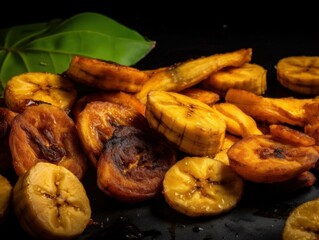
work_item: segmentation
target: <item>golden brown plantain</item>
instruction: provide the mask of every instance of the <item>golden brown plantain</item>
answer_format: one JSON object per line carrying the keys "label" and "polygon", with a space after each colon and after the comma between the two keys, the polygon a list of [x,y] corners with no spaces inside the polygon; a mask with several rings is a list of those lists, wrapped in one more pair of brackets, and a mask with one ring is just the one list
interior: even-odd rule
{"label": "golden brown plantain", "polygon": [[234,104],[225,102],[220,102],[222,103],[217,103],[213,105],[213,107],[220,115],[225,121],[226,123],[226,130],[230,133],[239,137],[243,137],[255,134],[262,134],[261,129],[260,131],[255,120],[250,116],[244,112],[238,107]]}
{"label": "golden brown plantain", "polygon": [[304,146],[312,146],[316,144],[316,140],[314,138],[303,132],[293,129],[290,127],[283,125],[275,124],[271,124],[269,127],[270,133],[273,137],[273,138],[277,139],[282,142],[286,142],[290,144],[292,144]]}
{"label": "golden brown plantain", "polygon": [[71,108],[77,97],[77,90],[74,83],[66,77],[58,74],[49,73],[45,72],[27,72],[15,76],[10,79],[7,83],[5,89],[4,96],[7,107],[12,111],[20,113],[24,111],[28,106],[37,105],[43,103],[51,104],[60,108],[68,112]]}
{"label": "golden brown plantain", "polygon": [[260,96],[242,89],[229,89],[226,94],[225,99],[226,102],[234,104],[257,121],[263,121],[272,124],[272,123],[277,124],[281,123],[284,124],[288,124],[302,127],[306,125],[308,120],[305,113],[305,105],[307,104],[319,102],[319,98],[305,98],[283,97],[280,98]]}
{"label": "golden brown plantain", "polygon": [[220,150],[224,140],[226,129],[226,123],[213,108],[198,100],[179,93],[162,91],[151,91],[148,95],[148,99],[146,105],[146,110],[145,115],[149,125],[167,139],[171,143],[180,150],[194,156],[213,156]]}
{"label": "golden brown plantain", "polygon": [[251,47],[246,49],[241,49],[231,52],[215,54],[206,57],[202,57],[182,62],[163,69],[163,70],[155,72],[150,78],[143,86],[140,91],[136,93],[136,97],[143,103],[145,104],[147,100],[147,96],[150,91],[155,90],[170,91],[177,92],[195,85],[205,79],[213,73],[225,67],[230,66],[240,66],[245,63],[251,61],[252,53]]}
{"label": "golden brown plantain", "polygon": [[211,74],[207,79],[203,80],[202,85],[205,88],[214,91],[218,93],[222,96],[225,96],[227,90],[231,88],[242,89],[251,92],[255,93],[257,95],[261,95],[265,93],[267,89],[267,70],[260,65],[253,63],[246,63],[241,66],[237,67],[227,67],[220,70],[216,72]]}
{"label": "golden brown plantain", "polygon": [[140,101],[136,99],[135,95],[121,91],[107,91],[103,92],[96,92],[85,95],[77,100],[74,105],[71,111],[72,115],[73,116],[75,120],[79,114],[85,107],[87,103],[94,101],[107,101],[117,103],[126,106],[135,108],[137,111],[143,115],[145,115],[145,105],[140,102]]}
{"label": "golden brown plantain", "polygon": [[282,233],[282,240],[298,240],[302,239],[313,240],[317,240],[319,237],[318,231],[319,232],[318,220],[319,216],[318,211],[319,213],[319,199],[317,198],[304,202],[296,206],[290,213],[288,217],[285,222]]}
{"label": "golden brown plantain", "polygon": [[224,140],[220,151],[215,154],[214,159],[218,160],[222,162],[227,165],[229,165],[229,159],[227,153],[228,150],[233,144],[241,139],[241,137],[239,137],[232,135],[228,133],[225,134],[225,138]]}
{"label": "golden brown plantain", "polygon": [[314,146],[305,146],[285,143],[275,139],[270,135],[251,135],[240,140],[230,147],[227,153],[228,154],[230,166],[242,177],[247,180],[260,183],[270,183],[286,181],[295,177],[305,171],[312,169],[315,165],[319,157],[319,153]]}
{"label": "golden brown plantain", "polygon": [[210,106],[211,106],[216,103],[219,102],[220,98],[220,96],[216,93],[212,91],[208,90],[198,87],[191,87],[180,91],[179,93],[183,94],[190,97],[197,99],[205,103]]}
{"label": "golden brown plantain", "polygon": [[70,78],[76,81],[89,86],[104,90],[117,90],[135,93],[139,91],[144,83],[149,79],[148,75],[144,72],[136,68],[116,63],[111,61],[107,61],[81,56],[73,56],[68,68],[65,73]]}
{"label": "golden brown plantain", "polygon": [[307,95],[319,95],[319,56],[288,56],[290,57],[285,57],[279,60],[276,66],[277,75],[277,79],[280,84],[285,87],[294,92]]}
{"label": "golden brown plantain", "polygon": [[185,215],[193,217],[218,215],[229,211],[235,207],[240,200],[244,189],[244,181],[235,173],[231,167],[217,160],[206,157],[184,157],[170,168],[165,175],[163,183],[163,194],[167,203],[175,210]]}

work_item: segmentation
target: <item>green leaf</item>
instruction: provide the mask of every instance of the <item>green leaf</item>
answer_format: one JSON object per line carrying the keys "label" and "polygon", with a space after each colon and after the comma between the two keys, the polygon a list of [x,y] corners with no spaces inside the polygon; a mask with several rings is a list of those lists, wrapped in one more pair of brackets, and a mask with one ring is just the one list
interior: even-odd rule
{"label": "green leaf", "polygon": [[125,65],[133,65],[146,56],[155,46],[155,41],[152,41],[139,34],[138,32],[127,27],[104,15],[92,12],[87,12],[75,15],[66,20],[56,19],[46,23],[39,23],[16,26],[8,29],[0,30],[0,78],[2,85],[0,88],[0,94],[2,94],[6,84],[9,79],[14,76],[24,72],[40,71],[44,72],[63,73],[68,67],[73,55],[80,55],[105,60],[112,61]]}

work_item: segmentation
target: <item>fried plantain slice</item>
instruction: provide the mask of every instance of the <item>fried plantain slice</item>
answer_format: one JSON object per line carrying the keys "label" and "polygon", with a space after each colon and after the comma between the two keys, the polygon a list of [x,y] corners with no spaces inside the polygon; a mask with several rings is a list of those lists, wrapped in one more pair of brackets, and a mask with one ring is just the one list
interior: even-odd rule
{"label": "fried plantain slice", "polygon": [[313,199],[300,204],[291,211],[287,219],[286,219],[282,233],[282,240],[298,240],[302,239],[313,240],[317,240],[319,237],[319,227],[318,223],[319,213],[318,215],[319,209],[319,198]]}
{"label": "fried plantain slice", "polygon": [[277,78],[278,81],[281,85],[294,92],[307,95],[315,95],[319,94],[319,56],[307,56],[293,56],[285,57],[279,60],[276,66]]}
{"label": "fried plantain slice", "polygon": [[77,97],[77,90],[74,83],[68,78],[64,76],[57,74],[45,72],[27,72],[15,76],[10,79],[7,83],[5,88],[4,97],[6,105],[12,111],[20,113],[25,110],[28,106],[37,105],[43,103],[47,103],[59,107],[65,111],[69,112],[71,108]]}
{"label": "fried plantain slice", "polygon": [[272,136],[282,142],[287,142],[290,144],[294,144],[304,146],[312,146],[316,144],[316,140],[312,137],[305,133],[291,128],[287,126],[278,124],[271,124],[269,127],[270,133]]}
{"label": "fried plantain slice", "polygon": [[311,104],[306,104],[304,108],[305,108],[306,117],[308,121],[307,120],[307,124],[304,127],[304,132],[315,139],[317,145],[319,145],[319,103],[309,103]]}
{"label": "fried plantain slice", "polygon": [[149,93],[147,102],[145,116],[150,126],[167,139],[172,144],[180,150],[193,156],[214,156],[220,149],[226,133],[226,123],[213,108],[198,100],[182,94],[180,93],[161,91],[153,91]]}
{"label": "fried plantain slice", "polygon": [[222,162],[227,165],[229,165],[229,159],[227,153],[228,150],[233,144],[241,139],[241,137],[235,136],[228,133],[226,133],[225,136],[221,149],[219,152],[217,152],[213,158]]}
{"label": "fried plantain slice", "polygon": [[306,146],[284,143],[277,140],[272,135],[253,135],[243,138],[230,147],[227,153],[228,154],[230,166],[241,176],[245,179],[254,182],[267,183],[280,182],[288,180],[293,178],[305,171],[309,170],[314,167],[319,157],[319,153],[314,146]]}
{"label": "fried plantain slice", "polygon": [[193,98],[196,99],[200,100],[200,101],[205,103],[210,106],[214,105],[215,103],[219,102],[220,98],[219,94],[216,93],[212,91],[197,87],[189,87],[191,88],[187,88],[179,92],[180,93]]}
{"label": "fried plantain slice", "polygon": [[77,100],[74,105],[71,111],[72,114],[76,121],[76,119],[79,114],[85,107],[87,103],[94,101],[107,101],[116,103],[135,108],[135,109],[143,115],[145,114],[145,105],[142,104],[135,96],[135,95],[121,91],[104,91],[102,92],[96,92],[85,95]]}
{"label": "fried plantain slice", "polygon": [[128,203],[133,203],[147,200],[160,195],[162,188],[162,181],[166,172],[176,161],[175,150],[162,138],[155,132],[150,129],[146,132],[133,126],[120,126],[115,128],[112,138],[107,141],[103,150],[97,163],[97,183],[99,188],[108,195],[120,201]]}
{"label": "fried plantain slice", "polygon": [[12,123],[9,139],[9,144],[12,155],[13,165],[15,171],[18,176],[22,175],[26,172],[33,166],[39,162],[48,162],[65,167],[80,179],[82,179],[87,168],[87,158],[82,150],[78,134],[73,121],[64,110],[55,106],[47,104],[41,104],[39,105],[31,106],[26,109],[15,117]]}
{"label": "fried plantain slice", "polygon": [[148,75],[144,72],[136,68],[119,64],[111,61],[106,61],[99,59],[90,58],[76,55],[72,59],[68,68],[65,73],[68,77],[72,79],[85,85],[105,90],[117,90],[135,93],[139,91],[144,83],[149,79]]}
{"label": "fried plantain slice", "polygon": [[204,88],[214,91],[218,93],[224,97],[227,90],[231,88],[242,89],[253,93],[257,95],[261,95],[265,93],[267,88],[267,70],[262,66],[258,64],[252,63],[246,63],[241,66],[237,67],[227,67],[220,70],[210,75],[207,79],[203,80],[202,84]]}
{"label": "fried plantain slice", "polygon": [[222,103],[217,103],[213,105],[213,108],[217,110],[221,117],[225,120],[226,124],[226,131],[230,133],[239,137],[243,137],[255,134],[262,134],[261,130],[259,130],[259,129],[256,122],[252,117],[247,114],[234,104],[225,102],[220,102]]}
{"label": "fried plantain slice", "polygon": [[240,89],[229,89],[226,94],[225,99],[226,102],[234,104],[257,121],[262,121],[266,122],[270,124],[288,124],[302,127],[306,125],[308,121],[305,111],[305,105],[308,104],[319,102],[319,98],[304,98],[284,97],[280,98],[260,96],[248,91]]}
{"label": "fried plantain slice", "polygon": [[163,183],[163,194],[167,203],[175,210],[185,215],[193,217],[218,215],[219,214],[227,212],[234,208],[240,200],[244,189],[244,183],[241,177],[239,177],[233,169],[227,165],[217,160],[206,157],[185,157],[178,161],[166,172]]}
{"label": "fried plantain slice", "polygon": [[98,101],[93,101],[86,104],[85,108],[81,111],[77,118],[76,124],[76,128],[78,132],[83,148],[94,167],[101,155],[105,142],[112,138],[115,128],[121,126],[134,126],[138,128],[147,130],[149,126],[144,116],[133,108],[112,102]]}
{"label": "fried plantain slice", "polygon": [[240,66],[245,63],[251,61],[252,53],[251,47],[246,49],[241,49],[231,52],[215,54],[208,56],[195,59],[191,59],[187,61],[181,62],[154,72],[149,79],[142,87],[139,92],[136,93],[136,97],[144,104],[146,104],[147,96],[150,91],[157,90],[167,91],[178,92],[184,89],[194,86],[199,83],[205,79],[210,75],[215,72],[222,69],[223,67],[232,66]]}

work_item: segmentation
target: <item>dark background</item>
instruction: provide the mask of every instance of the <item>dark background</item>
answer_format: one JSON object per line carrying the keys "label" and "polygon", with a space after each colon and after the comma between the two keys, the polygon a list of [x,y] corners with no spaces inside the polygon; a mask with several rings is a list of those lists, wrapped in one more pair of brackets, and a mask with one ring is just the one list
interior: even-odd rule
{"label": "dark background", "polygon": [[[175,2],[155,1],[101,1],[95,0],[85,1],[81,0],[75,1],[40,1],[19,2],[13,1],[6,2],[6,7],[2,6],[0,17],[0,26],[4,28],[16,25],[48,21],[57,18],[66,19],[75,14],[89,11],[102,13],[135,30],[147,38],[156,41],[156,47],[143,59],[136,66],[143,69],[161,67],[191,58],[234,50],[249,47],[253,48],[253,62],[260,64],[266,68],[268,84],[267,94],[273,96],[294,95],[280,86],[276,80],[275,71],[275,65],[281,57],[296,55],[319,55],[319,23],[317,9],[312,1],[277,2],[267,1],[186,1]],[[260,185],[248,185],[243,199],[239,205],[234,211],[218,217],[189,219],[176,213],[161,200],[135,206],[124,206],[107,198],[97,190],[94,176],[85,183],[92,200],[94,220],[103,225],[104,229],[91,227],[80,239],[127,239],[182,240],[193,239],[214,240],[233,239],[256,240],[280,240],[282,228],[289,211],[299,204],[318,196],[318,185],[292,195],[278,197]],[[2,236],[7,236],[27,239],[13,219],[15,231],[10,230],[11,222],[1,228]]]}
{"label": "dark background", "polygon": [[[155,61],[152,56],[149,63],[144,67],[170,63],[176,60],[182,60],[186,57],[232,50],[242,47],[254,47],[256,54],[254,60],[260,61],[259,55],[268,47],[266,53],[281,56],[285,54],[319,54],[319,49],[316,43],[319,39],[319,23],[317,10],[312,1],[291,1],[282,3],[278,1],[209,1],[205,0],[189,1],[155,1],[75,0],[35,1],[22,1],[24,2],[7,1],[0,14],[0,27],[7,27],[22,24],[48,21],[54,18],[60,18],[64,19],[81,12],[90,11],[102,13],[127,26],[136,30],[146,37],[157,42],[157,46],[151,56],[158,52],[163,52],[158,56],[162,61]],[[188,48],[188,53],[180,54],[180,48]],[[170,55],[168,51],[175,55],[175,59]],[[260,57],[263,58],[265,54]]]}
{"label": "dark background", "polygon": [[151,68],[169,64],[189,58],[220,52],[230,51],[245,47],[252,47],[254,51],[253,61],[262,64],[269,69],[269,75],[272,79],[273,67],[279,58],[289,55],[319,55],[319,23],[317,10],[312,1],[291,1],[282,3],[278,1],[209,1],[205,0],[187,1],[119,1],[111,0],[107,1],[99,0],[32,1],[19,2],[13,1],[6,2],[6,7],[2,7],[0,17],[0,27],[7,27],[22,24],[48,21],[57,18],[65,19],[75,14],[87,11],[99,12],[108,16],[132,29],[136,30],[147,38],[157,41],[155,49],[136,66],[143,68]]}
{"label": "dark background", "polygon": [[194,31],[202,33],[202,29],[206,32],[214,31],[226,23],[232,30],[245,31],[278,31],[282,32],[289,31],[297,32],[304,31],[314,32],[313,26],[318,26],[318,20],[317,9],[314,5],[313,1],[308,0],[283,3],[279,1],[205,1],[201,0],[193,1],[147,1],[93,0],[75,0],[36,1],[32,0],[30,1],[6,1],[5,7],[2,5],[0,18],[2,26],[7,26],[29,22],[33,22],[46,21],[56,17],[61,18],[65,18],[77,13],[85,11],[93,11],[103,13],[133,27],[153,32],[158,31],[168,33],[172,31],[187,32]]}

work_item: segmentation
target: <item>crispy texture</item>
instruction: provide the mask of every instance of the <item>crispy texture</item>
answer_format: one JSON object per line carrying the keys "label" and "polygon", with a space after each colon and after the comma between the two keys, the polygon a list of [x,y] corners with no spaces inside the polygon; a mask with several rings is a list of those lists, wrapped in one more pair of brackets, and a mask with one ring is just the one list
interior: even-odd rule
{"label": "crispy texture", "polygon": [[76,81],[86,85],[100,89],[107,90],[117,90],[135,93],[139,91],[144,83],[149,79],[148,75],[144,72],[136,68],[123,65],[115,63],[116,62],[106,61],[80,56],[74,56],[71,61],[69,66],[65,73],[70,78]]}
{"label": "crispy texture", "polygon": [[237,89],[229,89],[226,94],[225,99],[226,102],[234,104],[246,113],[251,116],[256,120],[263,121],[272,124],[276,124],[280,123],[293,125],[302,127],[306,125],[308,121],[306,116],[304,107],[306,104],[318,102],[319,99],[315,98],[305,98],[301,99],[292,97],[273,98],[261,96],[252,93],[245,90]]}
{"label": "crispy texture", "polygon": [[191,87],[178,92],[180,93],[193,98],[196,99],[197,99],[206,104],[210,106],[214,105],[216,103],[220,100],[220,95],[212,91],[197,87]]}
{"label": "crispy texture", "polygon": [[91,161],[94,167],[96,165],[98,160],[103,150],[105,144],[108,140],[112,138],[115,129],[120,126],[133,126],[139,129],[148,129],[148,124],[145,118],[141,113],[137,112],[134,108],[111,102],[105,101],[93,101],[86,104],[85,108],[81,111],[77,118],[76,124],[76,128],[78,132],[81,142],[86,154]]}
{"label": "crispy texture", "polygon": [[87,160],[80,144],[79,138],[73,120],[69,117],[65,111],[58,107],[46,104],[42,104],[34,106],[30,106],[26,110],[15,117],[12,124],[9,139],[9,143],[13,161],[12,163],[15,171],[18,176],[22,175],[39,162],[48,162],[65,167],[80,179],[83,177],[87,169]]}
{"label": "crispy texture", "polygon": [[77,97],[77,90],[74,83],[68,78],[62,75],[44,72],[28,72],[12,77],[7,83],[5,88],[4,97],[6,105],[9,109],[15,112],[21,113],[29,106],[37,105],[43,103],[51,104],[60,108],[68,112],[72,107]]}
{"label": "crispy texture", "polygon": [[104,92],[96,92],[88,94],[85,95],[77,100],[73,107],[71,111],[73,117],[76,119],[80,112],[85,108],[86,104],[87,104],[93,101],[106,101],[124,105],[125,106],[132,107],[136,110],[143,115],[145,115],[145,105],[144,105],[132,94],[121,91],[106,91]]}
{"label": "crispy texture", "polygon": [[231,52],[218,54],[214,54],[206,57],[202,57],[175,64],[160,71],[155,72],[150,78],[143,86],[136,96],[141,102],[145,104],[147,100],[147,96],[150,91],[155,90],[169,91],[178,92],[182,90],[193,86],[205,79],[210,75],[215,72],[225,67],[230,66],[240,66],[245,63],[251,61],[252,53],[252,48],[246,49],[241,49]]}
{"label": "crispy texture", "polygon": [[276,66],[277,78],[278,82],[283,86],[294,92],[303,94],[308,95],[319,95],[319,56],[289,56],[279,60]]}
{"label": "crispy texture", "polygon": [[243,137],[256,134],[262,134],[262,133],[259,129],[255,120],[250,116],[244,112],[238,107],[235,104],[224,102],[220,103],[216,103],[213,107],[220,115],[225,121],[226,123],[226,131],[237,136],[242,137]]}
{"label": "crispy texture", "polygon": [[245,137],[230,147],[228,151],[229,162],[231,167],[243,178],[253,182],[264,183],[282,182],[293,178],[305,171],[312,169],[315,165],[319,157],[319,153],[314,146],[291,145],[286,143],[281,142],[275,139],[270,135],[250,135],[252,136]]}
{"label": "crispy texture", "polygon": [[282,233],[282,240],[297,240],[301,239],[314,240],[318,239],[318,233],[319,229],[318,225],[319,199],[315,197],[315,199],[310,200],[303,203],[294,208],[290,213],[287,219],[286,219]]}
{"label": "crispy texture", "polygon": [[226,96],[225,95],[228,89],[233,88],[246,90],[254,93],[258,95],[261,95],[265,93],[267,89],[267,70],[260,65],[252,63],[246,63],[241,66],[237,67],[228,67],[221,69],[221,70],[211,74],[207,79],[203,80],[202,85],[207,89],[214,91],[218,93],[222,96]]}
{"label": "crispy texture", "polygon": [[160,196],[162,189],[162,182],[166,172],[176,161],[175,149],[171,146],[155,132],[150,130],[148,131],[142,130],[132,126],[123,126],[117,128],[114,132],[112,138],[106,142],[104,149],[97,163],[97,183],[99,188],[106,194],[120,201],[128,203],[135,203],[151,199]]}
{"label": "crispy texture", "polygon": [[210,216],[217,215],[228,212],[234,208],[241,199],[244,188],[244,181],[235,173],[231,167],[217,160],[206,157],[184,157],[170,168],[165,175],[163,183],[163,192],[166,202],[175,210],[183,214],[191,217]]}
{"label": "crispy texture", "polygon": [[303,132],[296,130],[284,125],[272,124],[269,127],[270,133],[274,138],[278,139],[283,142],[286,142],[290,144],[294,144],[304,146],[312,146],[316,144],[316,139]]}
{"label": "crispy texture", "polygon": [[146,106],[145,116],[150,126],[163,136],[172,144],[180,150],[193,156],[212,156],[220,150],[225,136],[226,128],[226,123],[213,108],[198,100],[179,93],[163,91],[152,91],[148,96],[148,100]]}

